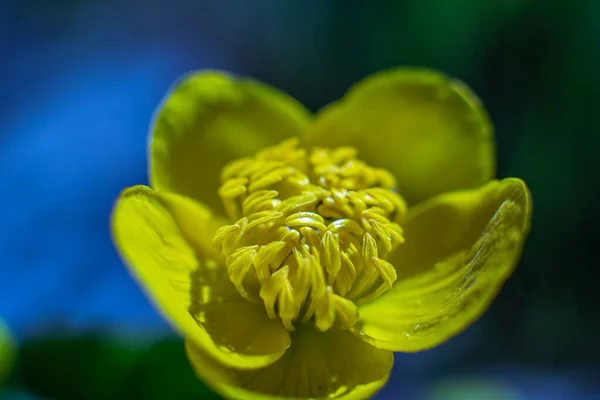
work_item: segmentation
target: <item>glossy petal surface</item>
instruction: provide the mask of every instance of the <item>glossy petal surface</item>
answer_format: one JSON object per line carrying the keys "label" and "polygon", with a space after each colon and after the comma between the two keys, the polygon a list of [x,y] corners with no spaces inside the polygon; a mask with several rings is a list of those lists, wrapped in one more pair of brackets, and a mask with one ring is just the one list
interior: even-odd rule
{"label": "glossy petal surface", "polygon": [[204,71],[188,75],[176,84],[157,111],[151,134],[150,150],[151,164],[150,171],[152,186],[156,189],[179,193],[199,200],[216,210],[222,207],[217,193],[221,168],[228,162],[241,157],[248,156],[267,146],[275,144],[288,137],[302,135],[311,120],[311,115],[304,107],[288,96],[269,86],[256,81],[238,78],[222,72]]}
{"label": "glossy petal surface", "polygon": [[400,193],[411,205],[444,192],[480,186],[492,178],[495,172],[494,148],[492,127],[488,115],[478,99],[465,84],[434,71],[419,69],[395,69],[375,74],[358,83],[339,101],[327,107],[318,114],[315,125],[306,136],[306,143],[310,146],[354,146],[358,148],[360,157],[370,164],[390,170],[397,179]]}
{"label": "glossy petal surface", "polygon": [[249,371],[238,371],[224,368],[215,362],[191,342],[186,342],[187,354],[199,377],[203,379],[219,393],[229,399],[245,400],[250,399],[278,400],[283,399],[322,399],[329,398],[355,400],[368,398],[378,391],[387,381],[393,362],[393,353],[376,349],[347,332],[299,332],[293,339],[293,344],[285,355],[275,363],[261,370]]}
{"label": "glossy petal surface", "polygon": [[269,320],[261,308],[242,299],[228,279],[225,267],[214,260],[219,258],[213,251],[210,240],[220,223],[207,209],[189,198],[169,193],[157,192],[145,186],[137,186],[125,190],[118,199],[113,214],[113,233],[115,242],[131,271],[149,297],[175,327],[189,340],[225,365],[241,368],[259,368],[270,364],[279,358],[290,345],[289,334],[278,321]]}
{"label": "glossy petal surface", "polygon": [[531,211],[531,199],[526,185],[519,179],[510,178],[500,181],[492,181],[479,189],[455,192],[439,196],[414,208],[409,214],[408,221],[404,224],[406,243],[399,249],[393,262],[398,272],[398,279],[391,290],[375,300],[360,307],[361,322],[355,333],[377,347],[388,350],[409,352],[423,350],[436,346],[463,330],[485,311],[515,267],[530,225]]}

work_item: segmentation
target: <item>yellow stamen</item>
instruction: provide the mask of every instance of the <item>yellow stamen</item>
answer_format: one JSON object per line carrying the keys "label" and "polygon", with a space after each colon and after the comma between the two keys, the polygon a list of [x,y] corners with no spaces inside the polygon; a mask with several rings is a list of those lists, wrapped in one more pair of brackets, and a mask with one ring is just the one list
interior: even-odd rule
{"label": "yellow stamen", "polygon": [[371,167],[357,159],[357,151],[349,146],[331,150],[317,148],[308,153],[298,146],[298,139],[292,139],[260,152],[253,158],[244,158],[228,164],[221,172],[222,185],[219,191],[227,213],[236,223],[221,228],[216,232],[213,242],[223,254],[231,281],[242,296],[250,301],[262,301],[269,318],[279,318],[288,330],[294,330],[298,325],[310,323],[322,332],[333,328],[348,329],[358,320],[357,305],[373,299],[390,289],[397,277],[395,268],[385,260],[404,240],[400,223],[407,212],[406,202],[396,193],[394,177],[387,171]]}

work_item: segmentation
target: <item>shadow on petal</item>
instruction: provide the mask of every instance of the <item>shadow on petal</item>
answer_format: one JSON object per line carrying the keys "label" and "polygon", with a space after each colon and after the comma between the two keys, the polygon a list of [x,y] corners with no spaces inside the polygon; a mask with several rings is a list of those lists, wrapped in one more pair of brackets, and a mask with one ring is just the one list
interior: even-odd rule
{"label": "shadow on petal", "polygon": [[190,299],[189,312],[201,327],[205,329],[216,345],[228,351],[244,354],[260,355],[264,354],[279,353],[290,346],[290,335],[278,319],[269,319],[262,304],[251,302],[241,297],[231,282],[223,265],[215,265],[211,267],[200,268],[192,272],[191,277]]}
{"label": "shadow on petal", "polygon": [[493,181],[478,189],[444,194],[418,206],[411,210],[405,227],[406,243],[398,251],[393,261],[400,277],[392,289],[373,301],[359,308],[361,320],[355,333],[377,347],[388,350],[409,352],[422,350],[436,346],[462,331],[485,311],[517,264],[530,225],[531,213],[531,200],[529,190],[521,180],[511,178],[500,181]]}
{"label": "shadow on petal", "polygon": [[377,349],[355,337],[348,332],[298,332],[294,336],[292,345],[283,357],[275,363],[263,369],[250,371],[242,371],[226,368],[216,362],[201,350],[188,341],[186,345],[188,357],[198,376],[215,390],[226,398],[243,400],[250,399],[278,400],[289,399],[338,399],[355,400],[368,398],[376,393],[387,381],[393,362],[393,353]]}
{"label": "shadow on petal", "polygon": [[[229,280],[224,266],[213,258],[205,239],[213,236],[215,223],[211,213],[204,207],[190,199],[178,195],[155,191],[148,187],[138,186],[124,190],[117,201],[113,213],[113,234],[116,245],[134,277],[152,302],[181,334],[225,365],[243,369],[260,368],[275,362],[290,345],[289,333],[283,326],[270,320],[259,306],[243,301]],[[241,330],[240,317],[251,318],[245,325],[246,335],[234,334],[236,328]],[[263,340],[264,336],[270,337],[272,341]]]}

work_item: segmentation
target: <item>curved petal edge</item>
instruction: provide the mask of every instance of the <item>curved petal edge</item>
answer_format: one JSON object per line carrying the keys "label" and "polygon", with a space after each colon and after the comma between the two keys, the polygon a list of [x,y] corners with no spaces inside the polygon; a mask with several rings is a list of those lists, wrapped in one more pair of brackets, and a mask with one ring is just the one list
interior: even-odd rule
{"label": "curved petal edge", "polygon": [[240,78],[225,72],[206,70],[189,73],[177,81],[156,111],[150,133],[149,153],[151,186],[156,189],[179,193],[201,201],[216,210],[222,206],[217,195],[220,170],[226,163],[238,158],[248,156],[267,146],[276,144],[287,138],[303,135],[312,119],[311,113],[291,97],[266,84],[254,80]]}
{"label": "curved petal edge", "polygon": [[[405,249],[399,249],[394,264],[399,273],[399,278],[390,291],[360,308],[361,321],[354,333],[376,347],[394,351],[412,352],[428,349],[442,343],[465,329],[486,310],[516,266],[530,226],[532,205],[530,191],[522,180],[509,178],[501,181],[493,181],[478,189],[444,194],[416,207],[409,214],[405,230],[406,238]],[[404,266],[413,269],[412,273],[400,276]]]}
{"label": "curved petal edge", "polygon": [[349,145],[358,148],[360,157],[372,165],[385,168],[392,172],[397,179],[400,194],[412,205],[444,192],[479,187],[495,175],[495,163],[493,129],[488,113],[478,98],[464,83],[436,71],[424,69],[398,68],[377,73],[361,81],[351,88],[342,99],[319,112],[314,125],[304,139],[309,147],[317,146],[330,147]]}
{"label": "curved petal edge", "polygon": [[189,359],[198,376],[225,398],[238,400],[257,399],[267,400],[316,399],[359,400],[369,398],[382,388],[388,380],[393,363],[393,353],[376,349],[347,332],[324,333],[316,332],[303,332],[294,338],[292,346],[282,358],[271,366],[256,371],[240,371],[222,367],[190,342],[186,342],[186,351]]}
{"label": "curved petal edge", "polygon": [[[158,192],[144,186],[135,186],[124,190],[116,201],[112,217],[112,234],[116,246],[130,272],[147,296],[166,319],[184,336],[225,365],[243,369],[261,368],[274,362],[282,356],[290,345],[289,333],[280,323],[271,321],[261,309],[249,309],[250,303],[242,300],[232,286],[222,265],[214,259],[205,242],[218,226],[208,209],[190,199],[171,193]],[[241,331],[230,328],[250,317]]]}

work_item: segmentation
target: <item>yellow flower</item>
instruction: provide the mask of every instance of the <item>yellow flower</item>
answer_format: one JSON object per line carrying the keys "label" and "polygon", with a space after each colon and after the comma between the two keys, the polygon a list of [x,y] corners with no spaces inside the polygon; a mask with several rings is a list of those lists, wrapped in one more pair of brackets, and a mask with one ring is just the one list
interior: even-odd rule
{"label": "yellow flower", "polygon": [[293,99],[263,84],[217,72],[194,72],[176,85],[159,110],[150,137],[150,187],[136,186],[123,190],[115,204],[112,226],[115,243],[136,279],[161,312],[185,338],[188,357],[198,376],[224,397],[234,399],[362,399],[370,397],[386,383],[393,363],[393,352],[414,352],[434,347],[465,329],[486,309],[516,265],[530,224],[531,202],[527,186],[519,179],[492,180],[495,168],[493,134],[489,118],[474,94],[463,84],[433,71],[397,69],[377,74],[354,86],[343,99],[313,116]]}

